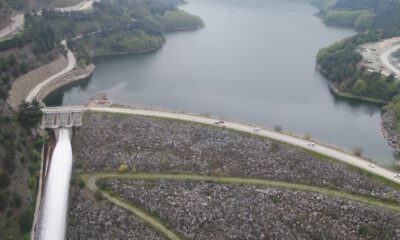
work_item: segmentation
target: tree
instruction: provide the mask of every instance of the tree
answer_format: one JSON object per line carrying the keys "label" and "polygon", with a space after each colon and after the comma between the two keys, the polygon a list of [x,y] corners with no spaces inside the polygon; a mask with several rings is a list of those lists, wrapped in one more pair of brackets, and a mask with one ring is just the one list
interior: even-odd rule
{"label": "tree", "polygon": [[10,184],[10,178],[7,173],[3,172],[0,175],[0,189],[4,189],[8,188],[8,187]]}
{"label": "tree", "polygon": [[367,85],[365,81],[361,79],[357,80],[354,84],[352,88],[352,91],[354,94],[362,96],[365,95],[367,89]]}
{"label": "tree", "polygon": [[33,211],[30,209],[26,209],[21,215],[19,221],[20,229],[22,233],[25,233],[30,231],[32,225],[33,219]]}
{"label": "tree", "polygon": [[21,125],[27,128],[36,128],[39,124],[40,121],[42,117],[42,113],[40,109],[39,102],[35,99],[31,102],[23,102],[19,107],[18,120]]}

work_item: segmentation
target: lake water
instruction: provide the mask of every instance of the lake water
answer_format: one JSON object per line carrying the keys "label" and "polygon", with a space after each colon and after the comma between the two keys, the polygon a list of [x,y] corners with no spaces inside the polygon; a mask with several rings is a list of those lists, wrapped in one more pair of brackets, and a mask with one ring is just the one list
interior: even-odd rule
{"label": "lake water", "polygon": [[315,70],[315,57],[319,49],[355,33],[351,30],[324,26],[320,19],[314,16],[317,9],[306,3],[278,0],[189,0],[189,4],[182,7],[186,11],[199,16],[205,21],[206,27],[200,30],[167,34],[167,44],[157,52],[142,55],[110,57],[96,60],[97,67],[90,81],[78,86],[68,87],[50,97],[48,103],[81,104],[97,93],[105,92],[114,101],[129,104],[158,107],[200,113],[206,113],[256,124],[267,127],[282,126],[285,131],[301,135],[308,133],[323,142],[351,150],[356,147],[362,147],[366,156],[382,164],[389,165],[394,163],[393,151],[387,144],[380,131],[380,106],[337,98],[329,90],[326,79]]}

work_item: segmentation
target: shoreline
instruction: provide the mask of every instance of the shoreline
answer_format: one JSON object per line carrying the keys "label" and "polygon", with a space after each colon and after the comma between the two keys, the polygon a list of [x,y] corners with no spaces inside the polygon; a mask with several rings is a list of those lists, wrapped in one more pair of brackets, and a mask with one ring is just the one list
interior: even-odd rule
{"label": "shoreline", "polygon": [[350,93],[340,91],[334,84],[335,83],[330,82],[329,85],[330,90],[335,94],[338,96],[349,99],[353,99],[363,101],[363,102],[377,104],[382,105],[382,107],[387,104],[389,103],[387,102],[382,100],[371,98],[365,97],[361,97],[354,95]]}
{"label": "shoreline", "polygon": [[137,55],[149,53],[155,52],[162,48],[165,43],[164,42],[161,46],[154,48],[144,50],[140,51],[133,51],[121,52],[107,53],[93,54],[89,54],[91,58],[95,59],[105,57],[125,56],[130,55]]}

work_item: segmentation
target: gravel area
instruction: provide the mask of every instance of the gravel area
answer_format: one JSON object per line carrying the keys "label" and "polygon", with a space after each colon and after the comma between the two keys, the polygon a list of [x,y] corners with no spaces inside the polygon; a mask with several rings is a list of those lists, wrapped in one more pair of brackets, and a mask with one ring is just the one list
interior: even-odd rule
{"label": "gravel area", "polygon": [[115,171],[120,164],[126,163],[130,169],[135,168],[141,172],[157,172],[215,174],[216,171],[227,176],[253,177],[309,184],[333,188],[366,195],[400,201],[400,190],[392,188],[382,183],[350,170],[343,164],[320,160],[313,157],[305,151],[295,147],[265,139],[216,128],[176,121],[137,116],[120,116],[101,114],[90,114],[85,116],[83,127],[77,130],[74,141],[75,169],[82,168],[89,172],[108,171]]}
{"label": "gravel area", "polygon": [[67,233],[67,239],[72,240],[89,240],[108,239],[131,240],[154,240],[165,239],[155,232],[132,214],[120,208],[110,204],[105,201],[99,202],[90,198],[81,190],[73,189],[70,195],[69,211]]}
{"label": "gravel area", "polygon": [[392,212],[341,199],[328,198],[319,194],[246,186],[220,185],[222,184],[166,181],[105,180],[106,188],[120,195],[131,202],[146,209],[166,221],[187,239],[283,239],[400,239],[400,215]]}

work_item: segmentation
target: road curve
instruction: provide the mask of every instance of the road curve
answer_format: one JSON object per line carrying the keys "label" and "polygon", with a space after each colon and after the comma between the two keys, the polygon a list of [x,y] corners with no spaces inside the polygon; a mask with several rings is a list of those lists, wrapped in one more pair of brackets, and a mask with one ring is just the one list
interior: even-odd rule
{"label": "road curve", "polygon": [[74,55],[68,48],[66,42],[66,40],[63,40],[60,44],[64,45],[67,50],[67,56],[68,64],[63,70],[52,76],[44,80],[44,81],[37,85],[30,91],[28,95],[25,99],[25,101],[30,102],[34,99],[35,99],[40,90],[55,79],[74,69],[74,68],[76,64],[76,59]]}
{"label": "road curve", "polygon": [[[320,144],[316,143],[312,146],[308,145],[311,143],[307,140],[266,129],[259,128],[255,131],[254,126],[247,125],[230,121],[225,121],[223,124],[226,128],[248,133],[272,139],[290,144],[325,155],[367,171],[392,181],[400,184],[400,178],[395,177],[396,172],[381,166],[374,164],[373,165],[368,161],[360,157]],[[99,112],[117,113],[166,118],[195,122],[210,125],[214,125],[220,119],[195,115],[162,111],[158,110],[137,109],[110,107],[85,107],[84,110]],[[69,109],[69,107],[61,107],[55,109]],[[53,109],[51,108],[43,109],[44,111]]]}
{"label": "road curve", "polygon": [[68,7],[62,8],[57,8],[54,10],[63,12],[80,11],[89,10],[93,8],[93,3],[97,1],[98,0],[84,0],[84,1],[76,5]]}
{"label": "road curve", "polygon": [[12,23],[6,27],[1,30],[0,31],[0,39],[4,38],[5,37],[11,33],[16,31],[17,27],[21,28],[21,27],[24,23],[24,14],[17,14],[19,15],[15,15],[12,19]]}
{"label": "road curve", "polygon": [[380,60],[383,66],[398,77],[400,77],[400,69],[399,69],[392,64],[389,59],[391,54],[399,49],[400,49],[400,44],[397,44],[384,51],[380,56]]}

